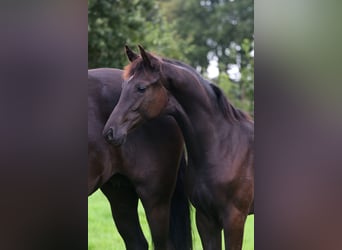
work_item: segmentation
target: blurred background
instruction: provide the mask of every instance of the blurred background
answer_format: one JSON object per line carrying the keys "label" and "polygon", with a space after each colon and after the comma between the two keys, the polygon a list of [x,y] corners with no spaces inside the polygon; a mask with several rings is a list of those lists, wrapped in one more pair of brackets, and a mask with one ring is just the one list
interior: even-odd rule
{"label": "blurred background", "polygon": [[146,49],[164,57],[180,60],[194,67],[204,76],[210,79],[222,88],[231,102],[239,108],[253,115],[254,111],[254,6],[253,0],[167,0],[134,0],[130,1],[114,0],[88,0],[88,68],[108,67],[123,68],[128,62],[123,50],[125,43],[135,49],[138,44],[143,45]]}
{"label": "blurred background", "polygon": [[[168,2],[136,1],[87,1],[59,1],[3,1],[0,10],[1,30],[0,45],[0,128],[1,212],[0,245],[5,250],[87,249],[87,181],[85,168],[87,164],[87,85],[87,68],[110,66],[119,67],[127,63],[122,48],[125,42],[132,46],[141,43],[149,50],[190,63],[194,68],[201,64],[202,74],[208,74],[206,65],[221,66],[218,77],[212,79],[222,85],[225,77],[229,86],[239,91],[242,82],[227,74],[228,64],[240,65],[234,58],[235,49],[229,48],[232,41],[241,46],[242,37],[247,38],[254,49],[252,33],[243,33],[239,27],[253,27],[243,23],[253,22],[253,11],[246,12],[248,8],[253,8],[251,1],[246,8],[239,8],[245,1],[177,1]],[[274,0],[259,0],[254,4],[255,42],[258,55],[255,67],[256,97],[256,157],[255,248],[265,250],[342,249],[341,224],[342,198],[341,194],[342,174],[341,57],[342,28],[342,1]],[[237,106],[243,98],[230,89],[230,100]],[[219,45],[232,51],[229,57],[219,51]],[[204,42],[203,38],[212,38],[216,44]],[[241,63],[239,72],[249,69]],[[237,19],[236,25],[229,23],[232,17]],[[221,31],[225,42],[216,37]],[[208,51],[214,51],[216,58]]]}

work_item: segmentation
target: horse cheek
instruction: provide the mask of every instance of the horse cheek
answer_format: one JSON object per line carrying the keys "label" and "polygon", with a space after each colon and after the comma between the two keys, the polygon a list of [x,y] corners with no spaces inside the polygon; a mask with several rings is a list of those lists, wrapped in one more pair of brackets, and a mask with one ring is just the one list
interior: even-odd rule
{"label": "horse cheek", "polygon": [[166,97],[164,92],[162,90],[159,95],[150,102],[148,109],[148,113],[150,118],[153,118],[158,116],[166,106]]}

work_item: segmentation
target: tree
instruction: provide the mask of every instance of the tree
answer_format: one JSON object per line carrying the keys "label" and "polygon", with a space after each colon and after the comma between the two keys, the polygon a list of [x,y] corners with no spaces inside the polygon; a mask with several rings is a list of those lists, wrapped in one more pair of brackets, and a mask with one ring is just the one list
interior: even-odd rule
{"label": "tree", "polygon": [[[123,68],[128,62],[124,54],[124,44],[134,46],[140,43],[148,50],[163,56],[179,60],[187,63],[200,70],[204,74],[210,61],[215,60],[219,66],[219,77],[212,80],[227,89],[226,93],[231,101],[237,106],[252,113],[254,109],[254,57],[250,54],[254,50],[253,33],[253,23],[254,13],[253,0],[161,0],[157,1],[149,0],[133,0],[129,1],[117,0],[88,0],[88,68],[103,67],[110,67]],[[241,75],[239,79],[230,78],[227,72],[231,65],[237,67]]]}
{"label": "tree", "polygon": [[163,0],[161,5],[163,8],[163,13],[167,18],[169,22],[175,20],[175,28],[180,39],[185,41],[192,46],[190,50],[183,51],[185,57],[189,59],[193,66],[201,69],[201,73],[205,72],[211,60],[215,60],[219,66],[220,77],[214,80],[219,84],[227,84],[227,82],[223,83],[222,80],[227,81],[225,75],[231,65],[238,67],[241,74],[241,79],[230,79],[229,83],[233,84],[229,91],[234,104],[253,113],[254,99],[254,57],[250,54],[254,49],[253,35],[254,9],[253,0],[189,0],[185,1],[181,0]]}
{"label": "tree", "polygon": [[134,0],[130,1],[114,0],[88,0],[88,68],[103,67],[112,67],[123,68],[127,63],[123,49],[125,44],[131,45],[135,45],[141,44],[147,49],[163,55],[181,60],[187,61],[183,54],[181,49],[186,46],[184,42],[176,43],[174,28],[171,23],[166,22],[165,18],[160,14],[158,2],[151,0]]}

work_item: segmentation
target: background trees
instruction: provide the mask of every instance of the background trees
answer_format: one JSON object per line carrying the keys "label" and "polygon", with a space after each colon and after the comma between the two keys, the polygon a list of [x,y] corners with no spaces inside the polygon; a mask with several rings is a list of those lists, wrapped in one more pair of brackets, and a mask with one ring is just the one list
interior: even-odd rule
{"label": "background trees", "polygon": [[[114,67],[121,68],[127,64],[123,49],[124,44],[134,45],[141,44],[146,48],[161,55],[183,61],[191,65],[220,86],[235,105],[253,114],[254,108],[254,53],[253,30],[254,7],[252,0],[161,0],[157,1],[149,0],[133,0],[129,1],[117,0],[88,0],[89,7],[88,19],[88,38],[89,68],[102,67]],[[207,69],[210,64],[210,69],[215,69],[215,74],[208,74]]]}

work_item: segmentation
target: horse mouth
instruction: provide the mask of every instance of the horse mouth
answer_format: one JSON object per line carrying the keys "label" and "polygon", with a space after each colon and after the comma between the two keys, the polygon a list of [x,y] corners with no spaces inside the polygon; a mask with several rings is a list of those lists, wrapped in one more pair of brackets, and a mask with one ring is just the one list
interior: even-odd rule
{"label": "horse mouth", "polygon": [[110,144],[114,146],[118,147],[124,144],[126,140],[126,136],[122,136],[124,137],[117,138],[111,141]]}

